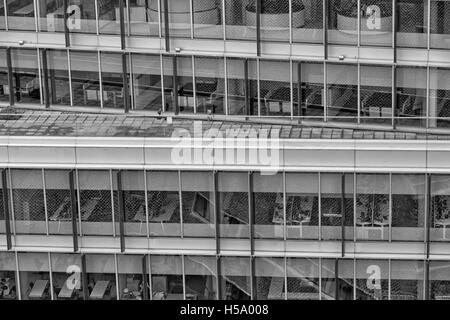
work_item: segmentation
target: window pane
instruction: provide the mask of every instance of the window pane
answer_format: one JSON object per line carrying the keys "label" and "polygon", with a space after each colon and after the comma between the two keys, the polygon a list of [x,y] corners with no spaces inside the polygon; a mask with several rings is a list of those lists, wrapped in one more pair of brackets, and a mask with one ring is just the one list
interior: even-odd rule
{"label": "window pane", "polygon": [[[241,115],[245,114],[258,115],[258,105],[257,98],[258,94],[257,75],[257,65],[256,61],[250,59],[246,60],[229,58],[227,59],[228,87],[228,114],[233,115]],[[250,110],[246,110],[247,103]]]}
{"label": "window pane", "polygon": [[[321,219],[321,235],[323,240],[338,240],[342,239],[342,203],[344,206],[344,213],[345,239],[353,239],[353,174],[320,174],[321,183]],[[344,190],[342,190],[342,184],[344,180]]]}
{"label": "window pane", "polygon": [[430,285],[429,283],[430,289],[430,299],[435,300],[448,300],[450,296],[450,263],[447,261],[430,261],[429,267],[430,267],[429,275]]}
{"label": "window pane", "polygon": [[450,223],[450,176],[446,175],[431,175],[431,214],[430,237],[431,241],[450,241],[450,235],[446,230]]}
{"label": "window pane", "polygon": [[214,185],[213,187],[214,179],[213,174],[209,172],[182,172],[181,175],[183,218],[183,227],[185,236],[202,237],[215,237],[215,214]]}
{"label": "window pane", "polygon": [[225,6],[226,10],[225,14],[226,28],[226,39],[247,40],[256,40],[256,10],[255,1],[247,1],[225,0]]}
{"label": "window pane", "polygon": [[389,192],[390,188],[389,175],[385,174],[357,174],[356,177],[357,182],[356,197],[356,238],[364,240],[389,240],[390,208]]}
{"label": "window pane", "polygon": [[67,24],[69,32],[76,33],[90,33],[97,34],[97,29],[96,14],[95,1],[89,0],[69,0],[68,14],[69,18]]}
{"label": "window pane", "polygon": [[225,91],[224,66],[224,62],[223,58],[201,58],[195,57],[196,96],[197,113],[205,113],[210,112],[213,114],[225,114],[225,102],[224,97]]}
{"label": "window pane", "polygon": [[46,234],[47,230],[46,225],[45,208],[44,201],[42,170],[11,170],[11,175],[13,194],[13,202],[15,225],[16,234]]}
{"label": "window pane", "polygon": [[[168,20],[170,32],[170,37],[180,38],[189,37],[191,36],[191,17],[190,0],[180,0],[178,1],[168,1]],[[161,21],[162,35],[165,36],[165,15],[161,14]],[[203,1],[203,7],[206,9],[212,6],[209,1]],[[165,9],[165,2],[161,0],[161,8],[163,14]],[[153,7],[156,7],[156,1],[153,1]]]}
{"label": "window pane", "polygon": [[[120,15],[119,0],[103,0],[98,2],[98,12],[99,34],[120,34]],[[126,15],[125,1],[124,3],[124,18]]]}
{"label": "window pane", "polygon": [[430,81],[429,104],[429,127],[449,128],[450,126],[450,70],[441,68],[430,68]]}
{"label": "window pane", "polygon": [[319,189],[318,174],[286,173],[286,230],[288,238],[303,239],[318,239],[319,224],[318,223],[318,207],[319,209],[318,193]]}
{"label": "window pane", "polygon": [[249,223],[248,190],[248,173],[228,172],[218,172],[218,190],[220,221],[220,236],[226,238],[249,238]]}
{"label": "window pane", "polygon": [[83,235],[112,235],[113,230],[112,217],[111,184],[110,175],[110,171],[85,171],[83,170],[78,172],[78,182],[80,202],[81,226]]}
{"label": "window pane", "polygon": [[38,26],[40,32],[64,32],[64,0],[38,0],[39,8],[39,17]]}
{"label": "window pane", "polygon": [[150,110],[155,111],[162,110],[163,105],[162,98],[162,85],[160,56],[158,55],[134,54],[133,52],[132,57],[133,85],[134,103],[134,108],[138,110]]}
{"label": "window pane", "polygon": [[255,258],[254,262],[255,264],[255,271],[256,299],[259,300],[285,300],[285,267],[283,258]]}
{"label": "window pane", "polygon": [[97,52],[83,52],[71,51],[70,53],[73,100],[73,104],[76,106],[85,106],[100,107],[101,103],[101,98],[99,76],[99,69]]}
{"label": "window pane", "polygon": [[360,30],[361,34],[361,44],[365,45],[387,46],[391,48],[392,44],[393,10],[393,4],[392,0],[361,0],[360,8],[361,12]]}
{"label": "window pane", "polygon": [[129,19],[128,18],[128,14],[125,14],[125,24],[129,21],[130,31],[130,35],[155,36],[159,36],[159,20],[158,1],[151,1],[133,0],[129,0]]}
{"label": "window pane", "polygon": [[102,51],[101,56],[102,86],[103,96],[103,108],[124,108],[125,98],[130,98],[124,96],[125,94],[123,84],[123,80],[122,73],[123,75],[122,62],[122,54],[104,53]]}
{"label": "window pane", "polygon": [[21,299],[24,300],[51,300],[49,265],[48,253],[35,253],[29,252],[27,253],[19,253],[18,257],[20,285]]}
{"label": "window pane", "polygon": [[[175,106],[174,99],[177,99],[180,112],[193,113],[194,111],[193,73],[192,68],[192,57],[183,57],[180,56],[176,57],[163,57],[164,87],[165,95],[166,111],[175,111]],[[173,88],[173,78],[175,74],[174,69],[174,61],[176,61],[176,67],[177,87],[175,91]]]}
{"label": "window pane", "polygon": [[81,255],[52,253],[51,255],[52,271],[52,278],[54,290],[54,299],[61,300],[83,300],[83,294],[82,272],[81,261]]}
{"label": "window pane", "polygon": [[361,91],[360,95],[361,115],[361,121],[367,123],[381,123],[388,124],[392,123],[392,67],[362,65],[360,68],[360,81]]}
{"label": "window pane", "polygon": [[[316,120],[320,121],[323,120],[324,112],[324,84],[323,86],[324,78],[323,64],[319,63],[305,63],[293,63],[293,87],[294,109],[294,116],[299,116],[303,113],[303,116],[312,120]],[[298,91],[299,85],[299,74],[301,78],[300,88],[301,86],[300,97]],[[301,101],[301,106],[302,110],[301,111],[298,104],[299,98]]]}
{"label": "window pane", "polygon": [[214,38],[223,39],[222,11],[222,0],[193,0],[193,10],[194,32],[194,38]]}
{"label": "window pane", "polygon": [[397,67],[397,97],[398,101],[397,106],[397,116],[400,117],[399,124],[413,126],[425,126],[425,122],[424,118],[426,115],[426,95],[427,81],[426,68],[416,67]]}
{"label": "window pane", "polygon": [[402,175],[392,174],[392,240],[424,241],[425,225],[425,175]]}
{"label": "window pane", "polygon": [[8,73],[6,57],[6,50],[2,49],[0,49],[0,101],[9,101],[9,92]]}
{"label": "window pane", "polygon": [[220,297],[224,300],[250,300],[251,296],[251,283],[250,262],[250,258],[246,257],[220,257],[221,269],[221,279],[222,283],[221,287],[223,291]]}
{"label": "window pane", "polygon": [[36,29],[35,23],[34,0],[6,0],[7,5],[8,25],[9,30],[26,30],[35,31]]}
{"label": "window pane", "polygon": [[[321,259],[321,272],[322,300],[353,300],[354,294],[353,282],[354,276],[354,260],[340,260],[336,261],[335,259]],[[336,285],[336,279],[338,280]]]}
{"label": "window pane", "polygon": [[391,261],[391,300],[423,300],[424,284],[424,265],[423,261],[414,261],[406,260],[402,261]]}
{"label": "window pane", "polygon": [[117,298],[116,280],[115,275],[116,271],[115,264],[115,260],[113,255],[87,254],[86,259],[87,286],[90,300],[116,300]]}
{"label": "window pane", "polygon": [[185,274],[186,300],[217,300],[217,272],[216,259],[215,257],[197,256],[185,256],[184,260],[185,264],[184,270]]}
{"label": "window pane", "polygon": [[404,47],[427,47],[427,8],[426,4],[427,0],[397,0],[398,19],[397,26],[398,26],[397,33],[397,45]]}
{"label": "window pane", "polygon": [[5,30],[6,26],[5,17],[5,9],[4,5],[1,5],[0,3],[0,30]]}
{"label": "window pane", "polygon": [[13,72],[13,79],[15,87],[16,103],[30,103],[41,104],[41,89],[38,65],[37,49],[12,49],[11,53]]}
{"label": "window pane", "polygon": [[[147,256],[129,255],[118,255],[118,278],[119,284],[120,300],[143,300],[144,297],[143,292],[143,259],[147,259]],[[147,286],[147,291],[149,288]],[[147,282],[148,285],[148,279]]]}
{"label": "window pane", "polygon": [[182,265],[182,260],[180,256],[151,256],[152,290],[153,290],[152,295],[153,300],[184,300],[183,288]]}
{"label": "window pane", "polygon": [[180,215],[179,181],[178,176],[178,172],[147,172],[148,209],[150,234],[153,236],[178,236],[181,234]]}
{"label": "window pane", "polygon": [[16,283],[16,267],[15,254],[13,253],[0,252],[0,300],[15,300],[18,298],[17,293],[18,295]]}
{"label": "window pane", "polygon": [[[289,16],[290,12],[288,0],[275,1],[271,0],[261,0],[261,13],[260,17],[261,39],[271,41],[280,41],[289,42]],[[293,7],[293,24],[299,26],[304,25],[304,13],[305,15],[304,6],[299,2],[294,0]],[[253,7],[246,10],[246,17],[248,18],[255,13]]]}
{"label": "window pane", "polygon": [[328,106],[327,113],[328,118],[333,121],[340,121],[355,122],[357,117],[358,95],[358,89],[357,85],[358,81],[357,65],[344,65],[328,64],[327,67],[328,94],[327,101]]}
{"label": "window pane", "polygon": [[357,1],[349,0],[331,0],[327,1],[329,14],[328,21],[328,42],[336,44],[349,44],[356,45],[357,43],[358,10]]}
{"label": "window pane", "polygon": [[287,61],[283,62],[279,61],[260,61],[260,84],[261,112],[261,116],[291,116],[291,102],[290,69],[290,63]]}
{"label": "window pane", "polygon": [[356,260],[356,300],[388,300],[389,263],[387,260]]}
{"label": "window pane", "polygon": [[[72,215],[71,200],[69,180],[69,176],[70,172],[66,170],[45,170],[44,172],[46,192],[46,201],[48,214],[49,234],[57,234],[70,235],[73,233],[72,226]],[[78,220],[78,212],[75,212],[76,216]]]}
{"label": "window pane", "polygon": [[68,62],[67,51],[51,50],[46,51],[47,60],[48,74],[48,79],[49,97],[51,105],[70,105],[70,86]]}
{"label": "window pane", "polygon": [[293,42],[305,42],[322,43],[323,39],[323,3],[319,0],[294,0],[292,3],[292,38]]}
{"label": "window pane", "polygon": [[443,48],[450,49],[450,42],[448,41],[450,33],[450,3],[446,0],[431,0],[431,13],[430,44],[431,48]]}
{"label": "window pane", "polygon": [[7,189],[3,190],[3,182],[1,172],[0,173],[0,234],[5,234],[6,232],[6,226],[4,210],[3,196],[4,192],[8,193]]}
{"label": "window pane", "polygon": [[254,238],[284,238],[284,207],[283,184],[283,176],[281,173],[274,175],[263,175],[259,173],[254,173],[252,177],[253,179],[253,186],[255,209],[255,224],[254,229],[255,231]]}
{"label": "window pane", "polygon": [[287,258],[287,298],[290,300],[319,300],[319,259],[315,259]]}

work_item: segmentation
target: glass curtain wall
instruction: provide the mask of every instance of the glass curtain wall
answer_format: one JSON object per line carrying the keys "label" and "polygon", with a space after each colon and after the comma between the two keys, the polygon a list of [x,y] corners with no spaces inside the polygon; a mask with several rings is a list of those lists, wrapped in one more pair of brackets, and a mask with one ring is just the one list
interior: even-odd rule
{"label": "glass curtain wall", "polygon": [[319,280],[320,276],[319,259],[305,258],[286,258],[287,294],[287,300],[319,300],[320,282]]}
{"label": "glass curtain wall", "polygon": [[430,299],[435,300],[450,300],[450,265],[449,261],[430,261],[429,281],[430,281],[429,287],[430,289]]}
{"label": "glass curtain wall", "polygon": [[74,214],[78,220],[78,212],[72,212],[69,176],[70,172],[67,170],[44,170],[45,188],[45,197],[47,210],[49,234],[56,235],[70,235],[73,233],[72,224],[72,214]]}
{"label": "glass curtain wall", "polygon": [[139,110],[149,110],[156,111],[163,110],[163,106],[162,87],[163,87],[161,73],[161,59],[159,55],[152,55],[132,53],[131,55],[132,65],[132,76],[134,105],[134,109]]}
{"label": "glass curtain wall", "polygon": [[102,83],[101,92],[103,100],[103,107],[107,108],[124,109],[125,99],[130,99],[129,97],[125,97],[125,90],[123,82],[122,56],[121,54],[100,52],[101,65],[101,69]]}
{"label": "glass curtain wall", "polygon": [[6,51],[5,49],[0,49],[0,102],[8,102],[9,100],[9,92],[8,73]]}
{"label": "glass curtain wall", "polygon": [[70,61],[73,101],[73,105],[77,106],[96,107],[100,107],[102,104],[102,98],[99,73],[99,60],[97,52],[74,51],[70,51]]}
{"label": "glass curtain wall", "polygon": [[52,297],[52,290],[50,287],[49,258],[47,253],[38,253],[29,252],[25,253],[18,253],[18,261],[20,284],[21,300],[50,300]]}
{"label": "glass curtain wall", "polygon": [[[119,0],[99,0],[97,2],[98,6],[97,10],[98,14],[98,18],[99,34],[120,34],[120,15]],[[124,20],[127,15],[127,10],[125,6],[125,1],[124,3]]]}
{"label": "glass curtain wall", "polygon": [[225,11],[226,33],[226,39],[231,40],[243,40],[256,41],[256,0],[225,0]]}
{"label": "glass curtain wall", "polygon": [[423,261],[407,260],[393,260],[391,263],[391,293],[390,300],[423,300],[424,296],[424,277],[425,273]]}
{"label": "glass curtain wall", "polygon": [[299,42],[318,43],[322,43],[323,39],[323,4],[321,0],[292,0],[291,18],[292,36],[292,40],[294,43]]}
{"label": "glass curtain wall", "polygon": [[113,255],[95,254],[86,254],[85,258],[86,260],[86,269],[87,287],[89,296],[89,300],[117,300],[116,273],[115,259]]}
{"label": "glass curtain wall", "polygon": [[389,300],[389,260],[356,260],[355,277],[356,275],[356,300]]}
{"label": "glass curtain wall", "polygon": [[51,50],[47,50],[46,53],[47,62],[47,66],[48,70],[44,70],[43,72],[48,72],[48,82],[47,86],[49,89],[49,98],[50,104],[55,105],[60,105],[71,106],[70,79],[68,64],[68,55],[67,51]]}
{"label": "glass curtain wall", "polygon": [[195,64],[196,112],[199,113],[225,114],[225,81],[224,58],[211,58],[195,57]]}
{"label": "glass curtain wall", "polygon": [[450,70],[442,68],[430,68],[430,79],[428,115],[429,117],[428,124],[430,128],[450,128]]}
{"label": "glass curtain wall", "polygon": [[286,295],[285,284],[285,262],[284,258],[259,258],[259,257],[254,260],[255,275],[254,273],[255,281],[255,289],[256,295],[255,299],[260,300],[284,300]]}
{"label": "glass curtain wall", "polygon": [[[120,255],[117,257],[118,269],[118,283],[120,296],[120,300],[144,300],[144,294],[143,290],[147,290],[147,294],[149,289],[148,284],[149,282],[147,278],[146,282],[147,286],[146,289],[143,280],[144,274],[148,277],[148,270],[143,271],[143,259],[147,259],[147,256],[131,255]],[[148,293],[146,297],[149,297]]]}
{"label": "glass curtain wall", "polygon": [[321,300],[354,300],[354,260],[323,259],[321,260]]}
{"label": "glass curtain wall", "polygon": [[435,48],[450,49],[450,44],[449,40],[450,38],[450,3],[445,0],[431,0],[431,4],[430,11],[431,15],[430,20],[430,44],[431,48]]}
{"label": "glass curtain wall", "polygon": [[251,272],[250,257],[220,257],[221,270],[220,278],[222,291],[220,296],[222,300],[250,300],[252,296],[251,289]]}
{"label": "glass curtain wall", "polygon": [[258,115],[258,97],[257,64],[256,60],[250,59],[227,58],[227,77],[228,85],[227,83],[228,94],[227,98],[228,102],[228,115],[243,115],[247,114],[252,115]]}
{"label": "glass curtain wall", "polygon": [[36,31],[35,19],[35,15],[34,0],[6,0],[7,7],[8,29],[12,30]]}
{"label": "glass curtain wall", "polygon": [[[294,117],[303,116],[306,118],[311,120],[322,121],[324,116],[324,67],[322,63],[293,62],[292,76],[293,80],[293,113]],[[299,106],[299,100],[301,101]],[[300,87],[300,93],[299,90],[299,85]]]}
{"label": "glass curtain wall", "polygon": [[398,0],[397,3],[398,18],[397,27],[397,46],[403,47],[426,48],[427,46],[428,13],[428,0]]}
{"label": "glass curtain wall", "polygon": [[292,99],[291,97],[290,72],[290,65],[289,61],[274,61],[260,60],[260,69],[259,76],[260,78],[259,87],[261,103],[261,109],[260,116],[290,116],[292,107],[291,104]]}
{"label": "glass curtain wall", "polygon": [[81,255],[75,254],[69,254],[51,253],[51,260],[52,273],[53,293],[54,291],[53,299],[58,300],[83,300],[83,289]]}
{"label": "glass curtain wall", "polygon": [[431,196],[431,206],[430,233],[430,241],[450,241],[450,233],[446,230],[450,223],[450,176],[446,175],[431,175],[431,182],[430,190]]}
{"label": "glass curtain wall", "polygon": [[41,86],[39,69],[38,58],[38,53],[37,49],[21,49],[13,48],[11,51],[13,78],[15,89],[15,103],[28,103],[41,104]]}
{"label": "glass curtain wall", "polygon": [[64,32],[64,0],[38,0],[38,27],[40,32]]}
{"label": "glass curtain wall", "polygon": [[196,38],[219,39],[223,39],[223,15],[222,17],[223,5],[222,0],[193,0],[192,4],[193,6],[193,29],[194,37]]}
{"label": "glass curtain wall", "polygon": [[217,271],[217,263],[215,257],[203,256],[184,256],[184,269],[186,300],[215,300],[218,298],[217,279],[218,276]]}
{"label": "glass curtain wall", "polygon": [[16,275],[16,258],[14,253],[0,252],[0,300],[18,300],[18,293]]}
{"label": "glass curtain wall", "polygon": [[182,256],[151,256],[150,262],[151,264],[151,272],[152,276],[151,280],[152,286],[152,300],[184,300],[185,294],[185,290],[183,286],[183,265]]}
{"label": "glass curtain wall", "polygon": [[124,17],[126,25],[128,24],[130,34],[138,36],[159,36],[159,14],[158,1],[138,0],[128,0],[128,13]]}

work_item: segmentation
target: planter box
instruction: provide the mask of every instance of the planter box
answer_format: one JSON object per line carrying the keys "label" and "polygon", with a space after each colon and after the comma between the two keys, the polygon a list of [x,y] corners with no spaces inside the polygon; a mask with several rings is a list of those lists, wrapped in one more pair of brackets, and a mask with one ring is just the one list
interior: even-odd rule
{"label": "planter box", "polygon": [[[289,29],[289,13],[283,13],[281,14],[261,14],[261,29]],[[305,9],[292,13],[292,28],[298,28],[303,27],[305,23]],[[256,27],[256,13],[246,10],[245,13],[245,25],[252,27]]]}
{"label": "planter box", "polygon": [[[387,16],[389,17],[384,17],[380,18],[380,29],[369,29],[367,25],[367,18],[362,18],[361,27],[361,32],[371,33],[375,34],[380,33],[392,32],[392,16]],[[350,33],[356,33],[358,26],[358,17],[349,17],[337,14],[337,29],[340,31]]]}

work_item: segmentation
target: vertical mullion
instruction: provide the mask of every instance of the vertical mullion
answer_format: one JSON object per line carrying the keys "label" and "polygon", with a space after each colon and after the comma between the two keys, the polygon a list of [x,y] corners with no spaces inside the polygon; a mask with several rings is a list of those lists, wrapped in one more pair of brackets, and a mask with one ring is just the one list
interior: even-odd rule
{"label": "vertical mullion", "polygon": [[259,57],[261,54],[261,0],[256,0],[256,47],[256,55]]}
{"label": "vertical mullion", "polygon": [[101,109],[103,109],[104,105],[103,92],[103,87],[102,70],[101,53],[100,51],[97,51],[98,68],[99,76],[100,94]]}
{"label": "vertical mullion", "polygon": [[82,253],[81,258],[82,277],[82,280],[83,294],[84,300],[89,300],[88,282],[87,272],[86,263],[86,255]]}
{"label": "vertical mullion", "polygon": [[114,254],[114,256],[115,276],[116,286],[115,284],[117,300],[120,300],[119,282],[118,267],[118,258],[117,254]]}
{"label": "vertical mullion", "polygon": [[426,72],[426,103],[425,122],[425,126],[428,130],[429,127],[429,123],[430,107],[430,67],[427,63]]}
{"label": "vertical mullion", "polygon": [[224,80],[224,103],[224,107],[225,115],[227,116],[229,115],[228,100],[228,74],[227,61],[227,57],[225,57],[223,58],[224,66],[224,76],[223,74]]}
{"label": "vertical mullion", "polygon": [[46,50],[45,48],[40,50],[41,54],[42,66],[43,78],[44,100],[45,108],[49,108],[50,106],[50,101],[49,84],[48,69],[47,52],[47,48]]}
{"label": "vertical mullion", "polygon": [[113,176],[113,172],[111,168],[108,172],[110,186],[110,195],[111,205],[111,209],[112,217],[111,215],[112,221],[112,231],[113,237],[116,237],[116,230],[115,211],[116,211],[114,197],[114,191]]}
{"label": "vertical mullion", "polygon": [[165,47],[166,52],[170,52],[170,40],[169,21],[169,15],[168,0],[162,0],[164,4],[164,27],[165,45],[166,49]]}
{"label": "vertical mullion", "polygon": [[69,172],[69,182],[70,194],[71,212],[72,228],[73,244],[73,248],[74,252],[78,252],[78,241],[77,220],[77,201],[75,192],[74,177],[74,170],[73,170]]}
{"label": "vertical mullion", "polygon": [[8,191],[7,178],[6,169],[3,169],[1,173],[2,177],[2,187],[3,193],[2,191],[3,201],[3,207],[5,223],[6,238],[7,244],[7,250],[11,250],[12,248],[11,230],[10,215],[9,205],[8,198]]}
{"label": "vertical mullion", "polygon": [[424,285],[424,300],[430,300],[430,284],[429,286],[430,278],[430,260],[427,258],[425,261],[425,266]]}
{"label": "vertical mullion", "polygon": [[219,204],[220,200],[218,190],[218,185],[219,181],[218,172],[214,170],[213,175],[214,204],[215,224],[215,231],[216,251],[216,255],[219,255],[221,250],[220,247],[220,219]]}
{"label": "vertical mullion", "polygon": [[72,82],[72,75],[70,59],[71,51],[68,49],[66,50],[67,54],[68,71],[69,83],[69,92],[70,102],[70,106],[73,106],[73,99]]}
{"label": "vertical mullion", "polygon": [[257,297],[256,296],[255,269],[255,258],[253,255],[249,258],[250,260],[250,292],[250,299],[252,300],[256,300]]}
{"label": "vertical mullion", "polygon": [[122,73],[123,89],[124,109],[124,113],[128,113],[130,109],[130,105],[129,92],[128,81],[127,54],[126,52],[122,52]]}
{"label": "vertical mullion", "polygon": [[99,15],[98,0],[95,0],[95,8],[96,24],[96,34],[99,35]]}
{"label": "vertical mullion", "polygon": [[328,2],[327,0],[323,0],[323,36],[324,56],[324,60],[327,60],[328,58]]}
{"label": "vertical mullion", "polygon": [[122,183],[122,172],[120,169],[117,173],[117,185],[118,199],[119,229],[120,245],[120,249],[122,253],[125,251],[125,240],[124,227],[125,205],[123,196]]}
{"label": "vertical mullion", "polygon": [[249,213],[248,211],[249,216],[249,220],[250,242],[250,255],[253,256],[254,254],[254,230],[255,208],[255,203],[253,189],[253,172],[249,172],[248,175],[248,201]]}
{"label": "vertical mullion", "polygon": [[291,120],[293,120],[294,114],[294,104],[293,89],[294,85],[293,84],[293,62],[291,58],[289,61],[289,72],[290,90],[290,114]]}
{"label": "vertical mullion", "polygon": [[9,29],[8,20],[8,16],[7,12],[8,14],[7,5],[7,0],[3,0],[4,10],[5,10],[4,14],[5,22],[5,30],[8,31]]}
{"label": "vertical mullion", "polygon": [[[173,67],[173,80],[172,78],[173,86],[173,90],[172,88],[173,96],[173,100],[175,115],[178,115],[180,112],[180,108],[178,98],[178,85],[177,72],[178,74],[177,67],[177,57],[175,54],[172,59]],[[163,0],[166,1],[168,0]]]}
{"label": "vertical mullion", "polygon": [[[428,0],[427,3],[427,40],[427,49],[430,50],[431,48],[431,38],[430,40],[431,32],[431,0]],[[429,55],[429,50],[428,53]]]}
{"label": "vertical mullion", "polygon": [[182,274],[183,292],[183,300],[186,300],[186,285],[185,268],[185,256],[183,255],[181,255],[182,264]]}
{"label": "vertical mullion", "polygon": [[388,259],[388,300],[391,300],[391,259]]}
{"label": "vertical mullion", "polygon": [[430,174],[426,174],[426,188],[425,207],[426,229],[426,259],[428,260],[430,256],[430,246],[431,244],[430,240],[431,224],[432,220],[431,207],[432,203],[431,202],[431,176]]}
{"label": "vertical mullion", "polygon": [[189,0],[190,12],[190,35],[191,39],[194,39],[194,7],[193,0]]}
{"label": "vertical mullion", "polygon": [[69,48],[70,46],[70,37],[69,30],[67,25],[68,19],[68,12],[67,14],[68,6],[68,0],[63,0],[64,19],[64,28],[65,40],[65,44],[66,48]]}
{"label": "vertical mullion", "polygon": [[51,253],[49,252],[48,251],[47,255],[49,267],[49,274],[50,292],[50,296],[51,300],[55,300],[54,290],[53,281],[52,268],[51,257]]}
{"label": "vertical mullion", "polygon": [[301,122],[303,119],[304,114],[303,113],[302,102],[303,98],[302,93],[302,62],[300,61],[298,61],[297,69],[297,73],[298,83],[297,82],[298,90],[297,94],[298,98],[298,104],[300,120]]}
{"label": "vertical mullion", "polygon": [[334,269],[335,273],[335,300],[339,300],[339,275],[338,277],[339,271],[339,259],[336,258],[335,261],[335,271]]}
{"label": "vertical mullion", "polygon": [[287,172],[283,171],[283,214],[283,240],[286,241],[287,241],[287,203],[286,184],[286,173]]}
{"label": "vertical mullion", "polygon": [[193,92],[193,100],[194,104],[193,106],[194,110],[193,111],[195,115],[197,112],[197,100],[196,87],[195,64],[195,60],[194,56],[191,56],[192,72],[192,76],[193,86],[192,84]]}
{"label": "vertical mullion", "polygon": [[148,271],[148,266],[147,255],[144,255],[142,258],[142,279],[143,279],[142,283],[143,289],[142,287],[143,293],[143,300],[149,300],[148,281],[148,274],[147,269]]}
{"label": "vertical mullion", "polygon": [[41,169],[42,178],[43,188],[43,194],[44,206],[45,218],[46,234],[48,237],[49,233],[48,214],[48,207],[47,202],[46,187],[45,170],[43,169]]}
{"label": "vertical mullion", "polygon": [[323,97],[322,101],[324,110],[323,121],[327,122],[328,116],[328,93],[327,74],[327,64],[325,60],[323,63],[324,72],[323,75],[323,82],[324,80],[323,87]]}
{"label": "vertical mullion", "polygon": [[357,84],[357,123],[360,124],[361,122],[361,81],[361,65],[359,62],[357,65],[357,79],[358,77]]}
{"label": "vertical mullion", "polygon": [[[361,22],[361,0],[358,0],[357,3],[357,43],[358,51],[361,44],[360,42]],[[358,82],[359,84],[359,81]]]}
{"label": "vertical mullion", "polygon": [[321,240],[322,240],[322,224],[321,217],[322,219],[321,200],[321,173],[319,172],[317,173],[318,181],[318,191],[317,189],[318,195],[318,239]]}
{"label": "vertical mullion", "polygon": [[217,295],[216,296],[218,300],[224,300],[224,298],[222,295],[222,284],[221,279],[220,277],[222,273],[221,270],[221,257],[218,255],[216,255],[216,275],[216,279]]}
{"label": "vertical mullion", "polygon": [[15,102],[15,93],[14,91],[15,85],[13,82],[13,71],[12,64],[11,51],[11,47],[7,47],[9,48],[6,48],[6,55],[8,75],[9,96],[9,102],[10,106],[14,106]]}
{"label": "vertical mullion", "polygon": [[184,230],[183,211],[183,207],[182,186],[182,182],[181,171],[178,170],[177,172],[178,176],[178,193],[179,197],[180,215],[180,230],[181,238],[184,238]]}
{"label": "vertical mullion", "polygon": [[245,80],[244,87],[245,103],[246,115],[251,115],[250,97],[249,98],[250,94],[249,77],[249,72],[248,67],[249,61],[250,60],[246,59],[244,61],[244,82]]}
{"label": "vertical mullion", "polygon": [[147,173],[144,169],[143,174],[144,172],[144,189],[145,195],[144,193],[145,204],[146,222],[146,233],[148,239],[150,237],[149,222],[149,204],[148,197],[147,178]]}
{"label": "vertical mullion", "polygon": [[292,9],[292,0],[289,0],[289,44],[291,44],[292,46],[293,40],[293,36],[292,19],[292,14],[293,16]]}
{"label": "vertical mullion", "polygon": [[[38,68],[39,86],[40,92],[42,92],[43,87],[42,70],[42,66],[41,59],[39,58],[41,54],[41,50],[38,48],[36,48],[36,55]],[[44,102],[44,98],[41,94],[40,96],[40,104],[42,105]]]}
{"label": "vertical mullion", "polygon": [[125,26],[124,7],[124,0],[119,0],[119,10],[120,28],[120,32],[121,46],[121,50],[125,50],[126,45],[125,41]]}
{"label": "vertical mullion", "polygon": [[260,118],[261,114],[261,101],[260,78],[260,68],[261,62],[259,58],[257,59],[256,60],[256,67],[257,75],[256,73],[257,81],[257,106],[258,110],[257,114]]}
{"label": "vertical mullion", "polygon": [[392,69],[393,75],[393,81],[392,85],[393,89],[392,104],[392,126],[394,130],[396,128],[397,118],[398,105],[397,78],[397,68],[396,64],[394,64]]}
{"label": "vertical mullion", "polygon": [[16,250],[14,253],[16,272],[16,285],[18,297],[18,300],[22,300],[21,295],[21,284],[19,267],[18,254]]}
{"label": "vertical mullion", "polygon": [[[389,176],[389,218],[388,237],[388,242],[391,242],[392,240],[392,210],[393,206],[392,187],[392,173],[390,173]],[[383,233],[383,237],[384,239],[384,235]]]}
{"label": "vertical mullion", "polygon": [[397,38],[398,22],[398,12],[397,0],[393,0],[393,14],[392,16],[394,21],[393,22],[393,61],[395,65],[397,62],[397,44],[398,36]]}
{"label": "vertical mullion", "polygon": [[345,187],[345,173],[342,173],[341,178],[341,256],[345,258],[345,196],[346,192]]}

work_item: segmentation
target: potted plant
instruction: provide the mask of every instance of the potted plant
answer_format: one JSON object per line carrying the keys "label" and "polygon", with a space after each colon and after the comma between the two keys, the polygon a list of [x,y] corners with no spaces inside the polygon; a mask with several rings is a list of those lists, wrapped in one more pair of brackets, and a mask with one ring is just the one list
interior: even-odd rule
{"label": "potted plant", "polygon": [[[387,0],[383,1],[365,0],[361,0],[360,9],[360,15],[361,21],[360,28],[361,32],[392,32],[392,2]],[[358,27],[358,7],[357,0],[342,0],[337,2],[335,10],[337,14],[337,29],[341,31],[348,31],[355,32]]]}
{"label": "potted plant", "polygon": [[[289,0],[262,0],[260,21],[262,28],[272,29],[281,28],[289,28],[289,12],[290,14],[289,5]],[[305,22],[305,7],[301,0],[292,0],[292,28],[298,28],[304,26]],[[250,0],[245,7],[244,23],[248,26],[256,26],[256,0]]]}

